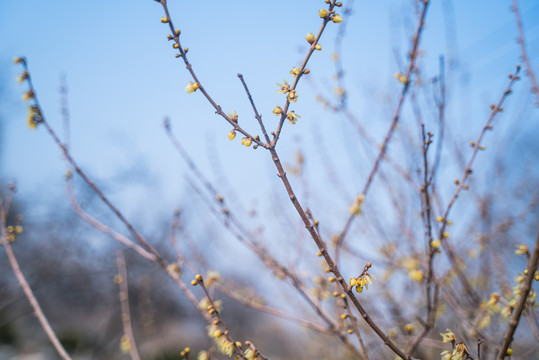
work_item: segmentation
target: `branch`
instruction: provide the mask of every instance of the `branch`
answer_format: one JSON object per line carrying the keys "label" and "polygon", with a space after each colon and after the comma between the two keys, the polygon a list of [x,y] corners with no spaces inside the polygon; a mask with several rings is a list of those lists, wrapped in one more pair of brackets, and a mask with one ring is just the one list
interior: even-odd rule
{"label": "branch", "polygon": [[125,262],[125,258],[122,251],[118,249],[116,253],[116,260],[118,271],[118,278],[117,282],[120,290],[119,294],[121,309],[121,314],[124,336],[128,344],[128,349],[132,360],[140,360],[140,359],[132,329],[129,305],[129,301],[127,277],[127,271]]}
{"label": "branch", "polygon": [[530,79],[532,83],[532,91],[536,94],[537,98],[537,104],[539,107],[539,87],[533,71],[527,55],[523,27],[519,9],[518,4],[518,0],[513,0],[513,10],[515,14],[515,18],[517,25],[519,35],[518,38],[518,42],[520,46],[522,59],[526,67],[526,72]]}
{"label": "branch", "polygon": [[508,330],[504,336],[504,341],[496,360],[503,360],[512,341],[513,341],[513,337],[520,320],[522,313],[525,309],[529,294],[531,290],[531,285],[539,264],[539,232],[538,234],[533,253],[527,267],[528,272],[521,291],[520,299],[516,306],[510,321]]}
{"label": "branch", "polygon": [[10,265],[13,270],[15,275],[37,318],[46,334],[56,351],[63,360],[71,360],[71,358],[63,347],[42,310],[37,299],[36,299],[30,286],[26,280],[21,270],[11,246],[10,242],[7,238],[6,220],[7,216],[7,211],[5,211],[1,197],[0,200],[0,224],[1,240],[0,244],[4,246]]}

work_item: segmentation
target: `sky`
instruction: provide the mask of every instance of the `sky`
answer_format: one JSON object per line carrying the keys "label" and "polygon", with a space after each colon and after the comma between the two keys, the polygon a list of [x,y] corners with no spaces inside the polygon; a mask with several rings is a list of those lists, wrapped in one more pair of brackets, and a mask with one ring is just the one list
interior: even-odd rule
{"label": "sky", "polygon": [[[65,165],[61,153],[42,127],[31,131],[26,125],[26,104],[20,99],[25,88],[14,81],[21,70],[11,62],[15,56],[26,56],[40,103],[48,121],[63,139],[60,86],[67,83],[70,120],[70,147],[73,157],[115,204],[147,234],[162,219],[170,220],[175,208],[188,207],[195,197],[185,177],[194,178],[169,141],[163,129],[163,118],[169,117],[173,131],[203,173],[233,205],[276,215],[270,222],[259,221],[266,228],[282,228],[287,236],[307,236],[291,207],[268,153],[239,145],[241,136],[230,142],[227,136],[231,126],[218,116],[199,92],[188,95],[184,89],[191,78],[166,37],[170,28],[159,21],[164,16],[161,6],[152,0],[78,1],[0,0],[0,185],[16,180],[18,187],[17,197],[27,203],[28,218],[55,219],[54,206],[64,198]],[[182,45],[189,48],[188,57],[203,85],[225,112],[237,111],[240,123],[255,135],[260,130],[237,74],[242,73],[270,132],[278,123],[271,110],[284,102],[276,84],[291,80],[290,69],[299,65],[309,46],[303,37],[318,30],[321,21],[317,12],[325,5],[319,0],[225,1],[192,1],[168,0],[172,21],[181,31]],[[455,131],[455,138],[465,145],[478,134],[490,112],[489,105],[498,100],[508,82],[507,75],[521,62],[511,1],[486,0],[468,1],[431,1],[420,48],[421,78],[427,82],[439,73],[439,56],[445,56],[448,93],[447,122]],[[364,161],[373,150],[364,150],[353,127],[340,116],[327,111],[315,100],[318,88],[328,95],[335,86],[333,53],[339,25],[330,23],[321,39],[322,51],[314,53],[307,67],[312,71],[298,87],[299,101],[291,108],[302,116],[293,127],[286,122],[277,149],[285,166],[294,163],[298,149],[305,149],[311,192],[302,187],[302,179],[290,176],[301,201],[323,219],[339,219],[334,224],[338,230],[350,204],[364,183],[372,164]],[[345,83],[351,110],[380,143],[387,131],[401,87],[393,74],[403,72],[416,23],[415,0],[355,1],[352,15],[343,17],[346,27],[341,58],[346,72]],[[539,111],[534,102],[530,81],[523,73],[494,128],[485,139],[486,149],[508,150],[515,167],[538,162]],[[539,4],[533,0],[521,0],[520,4],[530,61],[539,75]],[[219,235],[206,219],[203,206],[193,234]],[[338,177],[346,185],[341,198],[326,175],[328,164],[339,170]],[[249,263],[247,249],[239,250],[223,260],[231,268]],[[403,113],[402,126],[416,125],[408,101]],[[273,246],[272,253],[291,257],[290,247]],[[448,167],[445,182],[452,185],[456,167]],[[399,146],[392,142],[389,154],[399,160]],[[427,121],[435,122],[436,113],[426,109]],[[253,284],[261,284],[258,273],[252,272]],[[425,91],[419,102],[432,102]],[[528,146],[517,150],[510,141]],[[405,214],[417,224],[417,214]],[[293,214],[293,220],[282,217],[279,213]],[[373,192],[384,183],[376,179]],[[375,241],[363,238],[369,247]],[[325,148],[318,149],[322,138]],[[375,197],[383,206],[392,207]],[[331,206],[338,201],[340,209]]]}
{"label": "sky", "polygon": [[[171,212],[187,189],[184,180],[186,168],[167,139],[162,127],[163,117],[169,117],[174,131],[183,145],[211,180],[217,182],[216,173],[225,173],[233,184],[245,192],[249,207],[274,184],[275,172],[268,156],[260,150],[253,151],[227,139],[229,125],[219,118],[200,93],[186,94],[184,88],[191,79],[166,38],[168,27],[160,22],[163,12],[159,4],[149,0],[94,1],[90,2],[21,0],[0,2],[1,153],[0,178],[5,182],[16,180],[21,197],[52,193],[61,195],[65,167],[60,152],[42,129],[30,130],[25,125],[25,104],[19,99],[25,88],[14,81],[21,69],[12,64],[12,57],[22,55],[27,57],[39,100],[50,123],[62,136],[61,97],[59,89],[63,81],[68,85],[71,152],[83,168],[104,186],[120,183],[113,191],[118,200],[131,201],[134,196],[142,202],[155,201]],[[323,1],[241,1],[169,1],[172,20],[182,31],[181,40],[189,49],[190,60],[205,87],[226,112],[237,111],[241,123],[256,134],[257,125],[236,74],[242,73],[269,128],[276,124],[272,109],[283,102],[281,94],[276,93],[276,83],[291,78],[288,71],[303,58],[308,46],[303,37],[319,28],[318,10],[323,7]],[[488,113],[488,105],[498,98],[508,73],[513,71],[520,55],[515,39],[517,34],[513,14],[509,11],[510,1],[433,1],[428,14],[421,49],[426,78],[437,74],[439,56],[444,54],[455,70],[447,75],[454,88],[448,97],[457,105],[451,114],[463,127],[476,117],[482,121]],[[346,83],[352,107],[381,136],[386,128],[399,86],[393,75],[401,69],[415,24],[414,1],[355,2],[352,15],[345,19],[347,27],[342,58],[347,72]],[[295,126],[286,126],[278,148],[286,162],[293,163],[297,147],[311,141],[314,125],[326,136],[337,159],[347,157],[347,128],[336,124],[314,100],[315,94],[306,81],[298,89],[300,100],[294,108],[302,117]],[[338,26],[331,23],[322,39],[323,51],[315,53],[309,64],[312,79],[320,85],[332,84],[333,66],[331,55]],[[520,1],[530,60],[539,73],[539,6],[534,0]],[[530,92],[524,90],[516,102],[528,104],[534,101]],[[531,87],[525,78],[518,87]],[[399,61],[394,54],[394,48],[399,51]],[[537,118],[537,110],[529,115]]]}

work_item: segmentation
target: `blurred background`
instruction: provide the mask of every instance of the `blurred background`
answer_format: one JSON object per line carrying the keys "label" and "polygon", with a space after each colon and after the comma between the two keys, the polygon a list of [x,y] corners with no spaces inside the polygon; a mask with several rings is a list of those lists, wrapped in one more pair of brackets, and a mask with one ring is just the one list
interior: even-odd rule
{"label": "blurred background", "polygon": [[[162,122],[168,117],[175,136],[254,242],[300,276],[316,299],[323,305],[331,291],[316,249],[291,205],[268,154],[262,149],[246,148],[226,138],[231,126],[221,119],[199,92],[188,95],[184,89],[191,78],[166,37],[170,29],[159,21],[164,14],[160,4],[149,0],[76,2],[24,0],[0,3],[0,195],[6,196],[8,182],[18,186],[7,223],[22,215],[24,231],[13,245],[23,271],[62,342],[76,359],[126,359],[119,349],[122,332],[118,290],[113,281],[117,243],[85,223],[73,212],[65,192],[66,164],[59,149],[41,127],[31,131],[26,125],[26,106],[20,97],[27,88],[14,80],[22,69],[11,62],[14,56],[26,56],[44,116],[70,148],[76,161],[142,234],[172,262],[178,258],[170,239],[176,230],[180,250],[200,272],[219,271],[223,287],[260,296],[267,305],[310,319],[313,314],[285,278],[238,241],[203,182],[178,154],[166,134]],[[449,201],[471,151],[468,142],[476,140],[490,113],[490,104],[498,101],[508,82],[507,76],[522,62],[512,1],[442,1],[431,3],[421,41],[417,72],[388,156],[364,204],[363,214],[351,227],[341,265],[346,275],[356,276],[369,260],[378,280],[365,296],[386,301],[368,308],[407,341],[403,326],[413,322],[422,305],[423,285],[409,279],[407,264],[424,250],[420,198],[413,184],[420,186],[422,166],[420,122],[444,145],[437,149],[440,164],[436,179],[440,211]],[[416,0],[378,2],[343,1],[343,24],[329,24],[308,66],[311,71],[298,86],[299,101],[291,107],[302,117],[293,127],[286,123],[277,148],[301,203],[313,213],[327,242],[342,229],[354,200],[367,179],[398,102],[402,86],[393,74],[405,72],[420,9]],[[200,81],[225,112],[237,111],[240,124],[254,134],[260,131],[237,74],[243,74],[269,132],[278,124],[271,110],[285,102],[275,83],[293,82],[290,70],[301,63],[309,46],[304,37],[320,28],[318,10],[326,6],[323,1],[211,2],[169,1],[170,14]],[[537,235],[539,130],[537,98],[523,68],[522,77],[484,141],[486,151],[479,153],[469,192],[462,193],[452,216],[451,238],[469,266],[467,270],[484,299],[492,292],[511,291],[513,277],[525,267],[525,259],[512,255],[516,244],[532,245]],[[131,308],[136,339],[144,359],[177,359],[185,345],[196,351],[212,347],[202,318],[159,267],[126,250]],[[216,290],[215,297],[223,300],[223,315],[236,339],[252,340],[270,359],[347,358],[337,339],[302,328],[298,323],[255,311]],[[2,251],[0,255],[0,359],[55,359],[55,355],[19,287]],[[519,1],[529,59],[535,72],[539,73],[539,6],[534,0]],[[95,194],[75,176],[75,193],[83,209],[123,234],[129,234]],[[519,328],[525,359],[539,351],[523,321]],[[439,321],[441,331],[450,326],[465,338],[468,331],[449,315]],[[435,330],[425,358],[433,358],[444,348]],[[389,356],[375,337],[368,345],[374,359]],[[499,318],[488,333],[500,340],[507,322]],[[444,122],[438,120],[441,82],[446,87]],[[439,256],[441,272],[450,269],[446,257]],[[67,131],[61,112],[67,109],[70,117]],[[189,282],[195,270],[185,268],[184,281]],[[392,300],[399,299],[401,311],[396,314]],[[461,288],[453,286],[457,299]]]}

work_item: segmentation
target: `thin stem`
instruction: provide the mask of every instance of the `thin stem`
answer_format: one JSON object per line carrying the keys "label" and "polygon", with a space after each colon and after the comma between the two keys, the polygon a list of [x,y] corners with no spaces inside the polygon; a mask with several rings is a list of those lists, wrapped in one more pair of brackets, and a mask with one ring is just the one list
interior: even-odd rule
{"label": "thin stem", "polygon": [[129,352],[132,360],[140,360],[140,358],[132,329],[131,318],[129,306],[128,284],[127,279],[127,271],[124,256],[122,250],[118,249],[116,253],[116,260],[119,278],[118,279],[118,285],[120,290],[119,294],[121,309],[121,314],[124,336],[126,337],[129,344]]}
{"label": "thin stem", "polygon": [[462,190],[469,188],[466,183],[472,171],[472,166],[477,155],[481,147],[481,142],[487,131],[492,129],[492,123],[498,113],[504,110],[502,106],[507,97],[512,91],[511,89],[513,85],[519,78],[520,66],[517,66],[515,73],[510,75],[510,81],[501,97],[496,105],[492,104],[491,107],[492,110],[478,138],[473,144],[474,145],[472,153],[460,180],[457,180],[457,187],[454,194],[448,204],[442,219],[442,225],[439,232],[439,238],[450,259],[452,267],[455,271],[465,290],[468,295],[474,302],[478,303],[479,299],[472,286],[462,271],[461,267],[458,263],[458,258],[448,239],[444,235],[449,215],[451,210]]}
{"label": "thin stem", "polygon": [[523,26],[518,5],[518,0],[513,0],[513,10],[515,14],[515,18],[517,25],[519,35],[518,40],[520,46],[522,59],[526,68],[526,72],[530,79],[532,83],[532,91],[536,94],[537,98],[537,104],[539,107],[539,87],[532,68],[527,55],[524,34]]}
{"label": "thin stem", "polygon": [[0,209],[1,243],[4,247],[11,267],[14,273],[40,324],[56,351],[63,360],[71,360],[71,358],[63,347],[42,310],[38,301],[34,295],[32,290],[21,270],[19,264],[13,251],[10,242],[7,238],[7,232],[6,225],[7,213],[4,208],[1,197],[0,199]]}
{"label": "thin stem", "polygon": [[404,359],[410,358],[390,340],[388,336],[382,331],[365,310],[340,272],[337,266],[328,252],[325,244],[318,233],[300,204],[293,190],[278,156],[274,148],[269,148],[272,159],[278,171],[278,175],[281,179],[283,183],[291,201],[310,234],[325,260],[330,270],[335,276],[336,280],[352,302],[363,318],[371,328],[395,354]]}
{"label": "thin stem", "polygon": [[513,337],[527,303],[528,297],[532,288],[531,284],[534,279],[539,263],[539,233],[538,233],[533,253],[527,267],[528,272],[522,288],[520,298],[513,312],[508,329],[504,337],[504,341],[496,359],[499,360],[503,360],[505,357],[508,349],[513,340]]}
{"label": "thin stem", "polygon": [[[410,60],[406,74],[404,76],[406,77],[396,109],[393,118],[391,125],[386,135],[380,148],[380,151],[361,193],[366,196],[377,173],[380,165],[386,154],[389,142],[397,126],[405,99],[411,84],[411,78],[416,68],[416,63],[421,35],[423,30],[426,16],[429,5],[429,0],[423,0],[423,8],[418,23],[417,31],[414,37]],[[356,216],[354,214],[350,214],[336,242],[337,246],[341,246],[344,239],[350,228],[353,221]]]}

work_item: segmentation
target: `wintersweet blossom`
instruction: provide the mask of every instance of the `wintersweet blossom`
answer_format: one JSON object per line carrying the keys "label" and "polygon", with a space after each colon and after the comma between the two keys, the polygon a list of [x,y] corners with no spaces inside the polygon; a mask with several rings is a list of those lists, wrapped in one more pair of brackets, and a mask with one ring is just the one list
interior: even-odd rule
{"label": "wintersweet blossom", "polygon": [[287,115],[287,119],[289,120],[290,124],[295,124],[297,121],[301,116],[300,116],[293,111],[290,111]]}
{"label": "wintersweet blossom", "polygon": [[252,139],[248,137],[244,137],[241,141],[241,144],[247,147],[250,147],[252,143]]}
{"label": "wintersweet blossom", "polygon": [[372,279],[375,279],[375,277],[367,272],[365,274],[360,276],[356,278],[350,278],[349,283],[351,287],[355,287],[356,292],[361,293],[365,287],[367,291],[368,289],[368,285],[372,285],[373,283]]}
{"label": "wintersweet blossom", "polygon": [[291,71],[290,70],[290,74],[291,74],[296,78],[298,77],[300,73],[300,69],[297,67],[293,67]]}
{"label": "wintersweet blossom", "polygon": [[238,113],[237,115],[236,111],[232,111],[234,112],[228,113],[228,115],[230,119],[231,120],[235,122],[239,121],[238,120]]}
{"label": "wintersweet blossom", "polygon": [[276,91],[279,93],[286,93],[290,91],[290,86],[286,80],[283,80],[284,83],[283,84],[277,83],[277,85],[280,89]]}
{"label": "wintersweet blossom", "polygon": [[189,95],[190,94],[196,91],[200,86],[198,83],[194,83],[190,81],[189,82],[185,89]]}
{"label": "wintersweet blossom", "polygon": [[283,111],[281,107],[278,104],[273,110],[272,112],[277,116],[281,115]]}
{"label": "wintersweet blossom", "polygon": [[296,90],[292,90],[288,93],[287,97],[289,102],[297,102],[298,96]]}
{"label": "wintersweet blossom", "polygon": [[447,328],[445,333],[440,333],[440,334],[442,337],[442,342],[444,343],[451,342],[456,340],[456,336],[452,331],[451,329]]}

